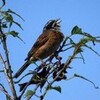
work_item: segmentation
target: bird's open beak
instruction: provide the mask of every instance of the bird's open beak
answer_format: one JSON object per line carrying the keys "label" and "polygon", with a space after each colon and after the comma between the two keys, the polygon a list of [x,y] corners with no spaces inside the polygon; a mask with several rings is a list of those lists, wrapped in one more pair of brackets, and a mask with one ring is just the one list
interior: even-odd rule
{"label": "bird's open beak", "polygon": [[60,18],[56,20],[57,24],[60,24],[61,22]]}
{"label": "bird's open beak", "polygon": [[61,20],[59,19],[61,18],[55,20],[58,28],[59,27],[60,27]]}

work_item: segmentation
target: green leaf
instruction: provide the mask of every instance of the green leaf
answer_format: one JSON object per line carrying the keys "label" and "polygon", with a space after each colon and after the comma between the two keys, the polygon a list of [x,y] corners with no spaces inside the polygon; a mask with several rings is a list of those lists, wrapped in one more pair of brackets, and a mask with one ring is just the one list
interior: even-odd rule
{"label": "green leaf", "polygon": [[14,37],[17,37],[19,33],[14,31],[11,31],[6,34],[11,35]]}
{"label": "green leaf", "polygon": [[86,47],[92,51],[100,57],[100,54],[97,52],[91,47],[87,45],[84,46]]}
{"label": "green leaf", "polygon": [[1,73],[3,72],[4,74],[4,70],[0,70],[0,74]]}
{"label": "green leaf", "polygon": [[7,12],[10,13],[14,14],[20,18],[24,21],[24,19],[18,14],[10,9],[9,8]]}
{"label": "green leaf", "polygon": [[9,26],[11,28],[13,21],[13,16],[10,14],[6,12],[4,12],[4,16],[5,14],[4,18],[6,21],[10,23]]}
{"label": "green leaf", "polygon": [[10,29],[13,23],[15,24],[23,30],[22,26],[17,22],[13,20],[13,16],[7,12],[4,12],[5,17],[4,17],[6,21],[8,21],[10,23],[9,25]]}
{"label": "green leaf", "polygon": [[8,14],[6,11],[5,16],[5,20],[6,20],[10,22],[14,21],[13,20],[13,18],[11,14]]}
{"label": "green leaf", "polygon": [[76,26],[72,29],[71,34],[74,35],[72,34],[77,34],[82,33],[82,29],[77,26]]}
{"label": "green leaf", "polygon": [[29,90],[25,93],[24,98],[28,98],[27,99],[31,96],[35,94],[35,92],[31,90]]}
{"label": "green leaf", "polygon": [[3,36],[2,33],[1,35],[0,33],[0,40]]}
{"label": "green leaf", "polygon": [[98,42],[95,37],[85,37],[87,38],[82,38],[81,41],[81,43],[85,44],[89,42],[94,42],[92,43],[97,42]]}
{"label": "green leaf", "polygon": [[17,37],[19,39],[25,44],[25,43],[18,35],[19,33],[15,31],[11,31],[6,34],[11,35],[14,37]]}
{"label": "green leaf", "polygon": [[2,24],[2,28],[8,28],[7,24]]}
{"label": "green leaf", "polygon": [[12,22],[15,24],[23,30],[22,26],[17,22],[15,21]]}
{"label": "green leaf", "polygon": [[25,43],[21,38],[21,36],[20,38],[17,34],[17,38],[20,39],[25,45]]}
{"label": "green leaf", "polygon": [[61,92],[61,87],[59,86],[51,87],[53,86],[49,87],[49,89],[53,89],[59,92],[60,94]]}
{"label": "green leaf", "polygon": [[80,75],[76,74],[74,74],[74,77],[80,78],[89,82],[92,83],[95,89],[99,89],[99,87],[94,84],[95,83],[90,80]]}
{"label": "green leaf", "polygon": [[12,20],[9,25],[9,27],[10,29],[13,23]]}
{"label": "green leaf", "polygon": [[70,38],[69,37],[70,43],[71,44],[75,45],[75,42]]}
{"label": "green leaf", "polygon": [[11,100],[11,98],[7,96],[6,95],[6,100]]}

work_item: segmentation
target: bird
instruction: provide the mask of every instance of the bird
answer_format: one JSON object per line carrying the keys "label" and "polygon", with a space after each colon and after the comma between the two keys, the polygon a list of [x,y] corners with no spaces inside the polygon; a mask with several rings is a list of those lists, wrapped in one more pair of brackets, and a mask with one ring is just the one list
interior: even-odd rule
{"label": "bird", "polygon": [[45,25],[43,28],[42,34],[38,37],[36,41],[33,45],[29,52],[28,52],[27,56],[25,60],[25,62],[21,68],[17,71],[13,77],[14,78],[18,78],[31,63],[32,65],[32,62],[36,62],[37,61],[42,60],[48,57],[54,53],[56,52],[64,38],[64,35],[61,31],[61,25],[60,27],[61,20],[59,19],[51,19],[53,20],[49,20]]}
{"label": "bird", "polygon": [[[47,74],[49,73],[49,69],[45,67],[43,67],[43,69],[35,75],[34,76],[32,80],[29,84],[29,85],[27,86],[36,84],[40,83],[40,89],[41,87],[41,90],[44,85],[46,81],[47,80],[43,80],[47,78]],[[25,82],[20,84],[18,84],[20,89],[19,91],[21,92],[25,87],[28,83],[30,81]]]}

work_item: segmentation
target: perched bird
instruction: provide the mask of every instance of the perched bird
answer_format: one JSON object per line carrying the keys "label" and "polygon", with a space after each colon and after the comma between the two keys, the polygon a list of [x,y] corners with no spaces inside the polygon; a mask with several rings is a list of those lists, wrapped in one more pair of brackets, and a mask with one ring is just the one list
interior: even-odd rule
{"label": "perched bird", "polygon": [[62,32],[60,30],[60,24],[61,20],[59,19],[55,19],[57,20],[49,20],[44,27],[43,30],[42,34],[40,35],[32,47],[27,56],[25,60],[26,61],[20,69],[15,73],[14,78],[18,78],[29,65],[33,62],[44,59],[45,58],[46,58],[55,52],[56,52],[56,51],[60,45],[63,40],[64,36]]}

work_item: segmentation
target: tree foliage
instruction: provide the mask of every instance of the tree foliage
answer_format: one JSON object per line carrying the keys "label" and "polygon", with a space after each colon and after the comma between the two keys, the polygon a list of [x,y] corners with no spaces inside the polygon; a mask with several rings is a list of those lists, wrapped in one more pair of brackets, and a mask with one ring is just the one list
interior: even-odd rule
{"label": "tree foliage", "polygon": [[[58,50],[44,62],[42,61],[40,65],[34,64],[35,67],[36,65],[36,69],[30,72],[29,72],[25,75],[19,80],[15,82],[14,83],[13,74],[12,67],[13,67],[10,63],[9,56],[10,56],[8,52],[9,47],[7,47],[7,37],[10,35],[14,36],[11,38],[15,38],[16,37],[22,41],[23,41],[19,36],[19,32],[18,32],[15,30],[11,30],[11,28],[15,23],[15,25],[23,30],[23,29],[20,23],[14,20],[13,14],[14,15],[15,15],[23,20],[24,20],[20,15],[10,9],[3,11],[3,7],[6,5],[5,0],[2,0],[3,4],[0,8],[0,46],[2,43],[3,49],[4,54],[5,52],[5,56],[4,58],[0,52],[0,61],[2,65],[2,71],[0,68],[0,75],[2,78],[1,73],[3,73],[6,77],[6,79],[9,85],[10,89],[8,91],[5,85],[4,87],[2,81],[0,81],[0,91],[4,93],[6,97],[7,100],[21,100],[22,96],[24,96],[28,100],[35,96],[41,100],[43,100],[48,91],[52,89],[57,91],[60,93],[62,92],[61,87],[62,86],[54,86],[55,81],[56,82],[59,82],[63,80],[68,80],[67,77],[67,69],[71,68],[70,65],[73,61],[73,60],[78,59],[78,58],[83,60],[84,63],[85,61],[85,59],[83,53],[86,48],[90,49],[92,51],[99,56],[100,56],[100,54],[93,49],[90,45],[90,42],[94,46],[98,43],[100,43],[100,36],[95,37],[88,33],[83,31],[79,26],[74,26],[71,31],[69,35],[70,36],[65,36],[65,38]],[[73,51],[66,60],[65,62],[62,61],[63,57],[59,56],[60,51],[61,52],[63,53],[69,50],[71,50]],[[93,82],[84,77],[80,75],[74,74],[72,78],[75,77],[77,77],[85,80],[92,83],[93,84],[95,88],[97,88]],[[22,79],[25,78],[29,75],[31,75],[31,77],[28,82],[19,84]],[[21,91],[19,96],[18,97],[18,93],[16,93],[15,84],[19,85]],[[33,90],[29,90],[25,93],[26,90],[30,84],[35,86]],[[43,91],[38,95],[37,93],[39,86],[41,91],[42,89]],[[76,41],[74,37],[78,37],[76,36],[80,36],[79,41]],[[12,94],[8,94],[10,90]],[[56,60],[53,59],[56,58]],[[79,56],[81,57],[76,57]]]}

